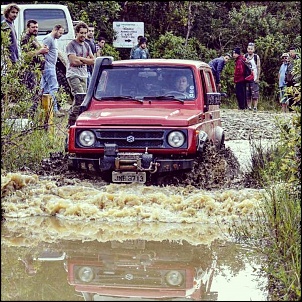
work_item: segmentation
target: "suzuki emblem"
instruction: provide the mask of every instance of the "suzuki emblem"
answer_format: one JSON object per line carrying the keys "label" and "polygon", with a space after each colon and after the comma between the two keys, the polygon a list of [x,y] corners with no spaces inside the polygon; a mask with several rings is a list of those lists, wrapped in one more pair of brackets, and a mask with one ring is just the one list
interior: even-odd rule
{"label": "suzuki emblem", "polygon": [[135,139],[134,136],[128,136],[126,139],[128,143],[130,143],[134,142]]}

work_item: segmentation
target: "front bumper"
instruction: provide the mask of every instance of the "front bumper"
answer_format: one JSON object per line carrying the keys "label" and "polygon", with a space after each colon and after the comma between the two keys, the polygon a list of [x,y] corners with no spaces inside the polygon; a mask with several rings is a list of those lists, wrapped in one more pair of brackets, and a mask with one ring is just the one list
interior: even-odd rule
{"label": "front bumper", "polygon": [[115,155],[105,155],[101,157],[96,158],[72,155],[72,154],[68,157],[69,163],[69,167],[76,170],[81,170],[93,172],[118,171],[121,172],[125,171],[140,172],[148,172],[152,174],[157,173],[169,172],[185,170],[192,170],[194,163],[194,159],[188,158],[175,159],[159,158],[154,158],[152,154],[144,153],[118,153]]}

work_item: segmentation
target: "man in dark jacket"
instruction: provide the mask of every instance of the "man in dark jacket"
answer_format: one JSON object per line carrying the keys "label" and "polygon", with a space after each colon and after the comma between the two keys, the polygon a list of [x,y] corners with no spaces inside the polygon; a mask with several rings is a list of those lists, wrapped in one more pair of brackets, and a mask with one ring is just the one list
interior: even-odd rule
{"label": "man in dark jacket", "polygon": [[22,53],[26,63],[28,64],[27,70],[24,71],[23,76],[23,80],[28,90],[33,91],[34,93],[33,100],[33,104],[31,108],[32,112],[35,112],[39,103],[42,93],[40,88],[38,84],[38,79],[43,71],[44,70],[45,60],[44,54],[47,54],[49,51],[48,47],[39,43],[37,39],[38,31],[38,21],[31,19],[27,21],[27,27],[26,32],[22,35],[20,43]]}
{"label": "man in dark jacket", "polygon": [[216,87],[217,91],[220,91],[221,87],[220,78],[220,76],[225,66],[229,59],[231,59],[231,55],[229,54],[225,54],[224,56],[218,57],[212,60],[208,63],[210,66],[215,79]]}
{"label": "man in dark jacket", "polygon": [[235,85],[236,99],[237,97],[238,106],[239,110],[244,110],[247,108],[245,92],[246,86],[244,71],[245,67],[244,61],[247,59],[242,55],[239,47],[236,47],[233,51],[233,57],[235,60],[234,81]]}

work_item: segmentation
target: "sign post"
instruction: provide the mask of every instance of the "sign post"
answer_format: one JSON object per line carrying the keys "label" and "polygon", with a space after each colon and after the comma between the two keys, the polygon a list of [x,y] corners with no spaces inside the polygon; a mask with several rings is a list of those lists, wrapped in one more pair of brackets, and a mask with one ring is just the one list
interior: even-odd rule
{"label": "sign post", "polygon": [[144,36],[144,22],[113,22],[113,29],[116,35],[114,40],[113,43],[113,47],[120,48],[131,48],[137,44],[137,37],[141,35],[142,36]]}

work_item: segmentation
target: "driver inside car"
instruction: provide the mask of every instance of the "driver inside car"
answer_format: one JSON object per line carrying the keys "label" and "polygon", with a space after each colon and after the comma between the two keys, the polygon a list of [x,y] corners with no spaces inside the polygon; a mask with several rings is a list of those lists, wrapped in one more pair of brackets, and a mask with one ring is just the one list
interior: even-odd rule
{"label": "driver inside car", "polygon": [[177,91],[178,91],[184,94],[188,97],[189,95],[187,91],[187,89],[189,86],[188,80],[186,76],[180,76],[176,78],[175,86]]}

